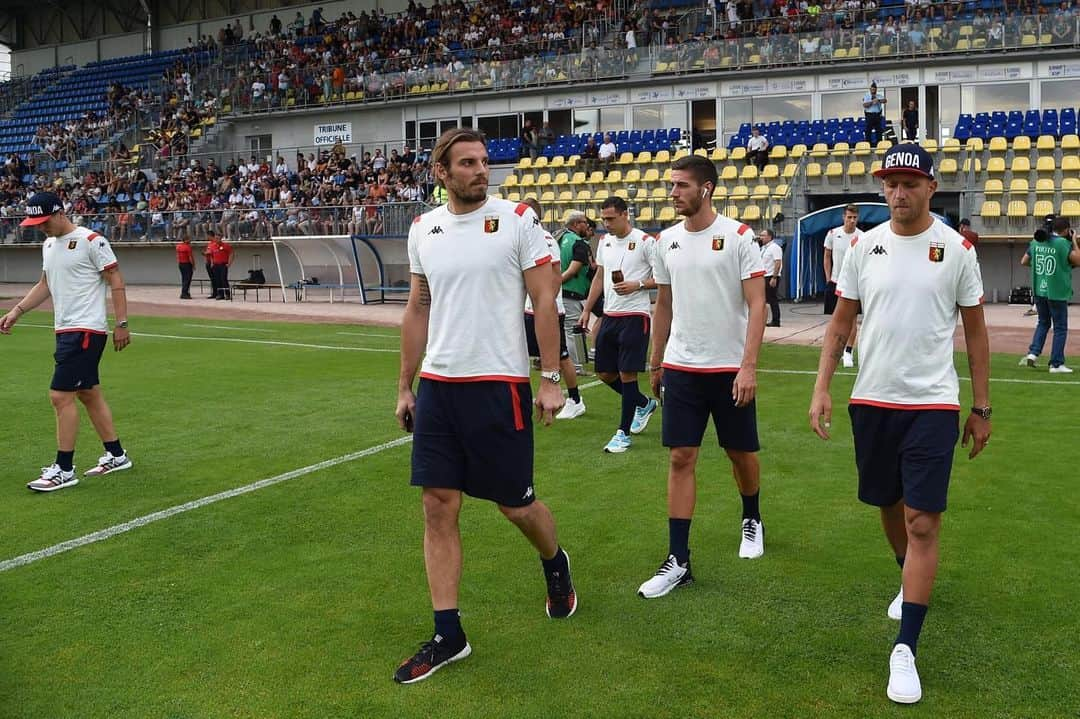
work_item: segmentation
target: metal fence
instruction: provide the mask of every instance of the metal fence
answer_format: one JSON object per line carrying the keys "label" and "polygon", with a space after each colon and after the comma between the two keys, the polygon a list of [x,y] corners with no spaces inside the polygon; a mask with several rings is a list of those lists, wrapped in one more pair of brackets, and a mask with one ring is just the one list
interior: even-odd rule
{"label": "metal fence", "polygon": [[[211,232],[231,240],[257,240],[279,235],[316,235],[349,234],[376,236],[406,236],[415,217],[432,208],[424,202],[392,203],[342,206],[268,208],[191,211],[164,211],[134,210],[123,212],[94,212],[71,215],[72,221],[106,237],[112,242],[174,242],[186,235],[195,240],[205,240]],[[0,218],[0,241],[22,243],[42,242],[45,236],[38,229],[18,227],[22,217]]]}

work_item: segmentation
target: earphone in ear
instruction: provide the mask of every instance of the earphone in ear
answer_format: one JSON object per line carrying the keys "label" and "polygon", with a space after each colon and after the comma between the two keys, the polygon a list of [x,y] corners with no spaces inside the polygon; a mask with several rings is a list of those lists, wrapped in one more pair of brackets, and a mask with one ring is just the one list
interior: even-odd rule
{"label": "earphone in ear", "polygon": [[709,193],[707,188],[702,190],[701,198],[706,199]]}

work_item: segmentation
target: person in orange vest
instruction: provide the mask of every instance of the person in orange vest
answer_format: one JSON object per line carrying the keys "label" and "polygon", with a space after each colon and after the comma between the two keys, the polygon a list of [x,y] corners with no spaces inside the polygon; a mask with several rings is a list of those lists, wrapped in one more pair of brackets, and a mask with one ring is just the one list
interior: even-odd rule
{"label": "person in orange vest", "polygon": [[221,300],[231,299],[231,295],[228,277],[228,269],[233,259],[233,250],[231,244],[215,236],[212,241],[216,240],[211,253],[213,276],[216,281],[215,294],[215,300]]}
{"label": "person in orange vest", "polygon": [[176,245],[176,255],[182,283],[181,290],[180,299],[191,299],[190,290],[194,267],[193,252],[189,236],[185,234]]}

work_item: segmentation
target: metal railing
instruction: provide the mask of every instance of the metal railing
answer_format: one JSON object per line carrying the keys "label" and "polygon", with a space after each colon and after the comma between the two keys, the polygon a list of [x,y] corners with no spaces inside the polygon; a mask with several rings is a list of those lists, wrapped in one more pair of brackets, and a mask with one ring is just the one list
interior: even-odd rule
{"label": "metal railing", "polygon": [[[272,236],[353,234],[374,236],[405,237],[415,217],[432,208],[423,202],[389,202],[380,204],[310,207],[279,207],[248,209],[159,211],[144,210],[88,212],[70,214],[72,221],[104,236],[111,242],[174,242],[186,235],[195,240],[205,240],[212,232],[230,240],[267,240]],[[0,242],[31,243],[44,241],[44,234],[35,228],[19,228],[20,217],[0,217]]]}

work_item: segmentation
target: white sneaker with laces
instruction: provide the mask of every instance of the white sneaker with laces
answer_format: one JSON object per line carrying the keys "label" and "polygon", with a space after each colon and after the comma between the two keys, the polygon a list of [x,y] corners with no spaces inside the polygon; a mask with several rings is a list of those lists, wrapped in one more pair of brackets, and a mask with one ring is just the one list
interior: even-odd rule
{"label": "white sneaker with laces", "polygon": [[909,646],[905,644],[896,644],[890,656],[890,676],[887,688],[887,697],[895,702],[905,704],[912,704],[921,700],[922,695],[921,684],[915,662],[915,658]]}
{"label": "white sneaker with laces", "polygon": [[556,416],[556,419],[573,419],[582,415],[586,412],[586,407],[583,399],[577,402],[568,398],[562,409]]}
{"label": "white sneaker with laces", "polygon": [[739,555],[740,558],[757,558],[763,555],[765,550],[764,543],[764,535],[763,524],[756,520],[747,518],[742,521],[741,533],[742,537],[740,542]]}
{"label": "white sneaker with laces", "polygon": [[608,453],[622,453],[628,451],[631,446],[631,438],[620,429],[614,435],[604,448],[604,451]]}
{"label": "white sneaker with laces", "polygon": [[61,470],[58,464],[55,463],[47,467],[43,467],[39,478],[27,484],[28,489],[40,492],[49,492],[77,485],[79,481],[73,469],[69,471],[65,471]]}
{"label": "white sneaker with laces", "polygon": [[134,465],[129,457],[125,454],[118,457],[114,456],[108,451],[103,456],[99,458],[97,465],[84,473],[84,476],[102,476],[113,472],[129,469]]}
{"label": "white sneaker with laces", "polygon": [[636,408],[635,412],[630,428],[630,433],[635,435],[643,432],[646,428],[652,415],[654,414],[659,405],[655,399],[650,398],[645,406]]}
{"label": "white sneaker with laces", "polygon": [[638,592],[638,596],[649,599],[663,597],[678,587],[693,583],[693,578],[690,568],[689,560],[685,565],[680,565],[674,555],[669,555],[659,568],[655,575],[640,586]]}
{"label": "white sneaker with laces", "polygon": [[901,586],[900,590],[887,609],[887,614],[890,619],[898,621],[902,619],[902,605],[904,601],[903,587]]}
{"label": "white sneaker with laces", "polygon": [[1050,373],[1073,373],[1072,369],[1064,365],[1057,365],[1059,366],[1050,367],[1049,370]]}
{"label": "white sneaker with laces", "polygon": [[842,356],[842,361],[843,367],[848,368],[854,368],[854,360],[852,352],[845,351]]}
{"label": "white sneaker with laces", "polygon": [[1030,353],[1025,356],[1021,358],[1019,362],[1019,366],[1035,367],[1038,358],[1035,354]]}

